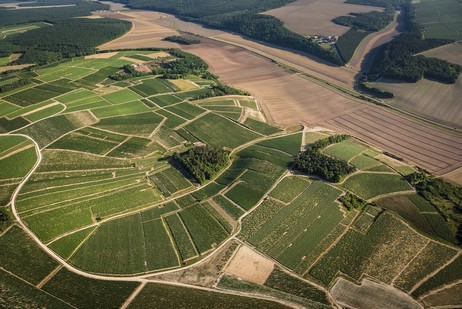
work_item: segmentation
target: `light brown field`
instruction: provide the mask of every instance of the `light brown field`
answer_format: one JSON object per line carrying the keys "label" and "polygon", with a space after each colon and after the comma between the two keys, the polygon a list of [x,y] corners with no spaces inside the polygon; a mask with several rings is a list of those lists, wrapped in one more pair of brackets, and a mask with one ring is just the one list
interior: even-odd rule
{"label": "light brown field", "polygon": [[462,128],[462,111],[461,107],[462,89],[462,76],[459,77],[455,84],[446,84],[425,79],[421,80],[416,83],[409,83],[386,79],[372,84],[393,93],[395,98],[387,101],[387,103],[413,113],[418,114],[435,121],[440,122],[452,127]]}
{"label": "light brown field", "polygon": [[418,309],[424,308],[418,303],[412,297],[398,289],[388,285],[378,283],[364,278],[360,285],[357,285],[341,277],[335,284],[330,291],[335,300],[343,306],[348,308],[365,309],[399,308]]}
{"label": "light brown field", "polygon": [[242,245],[239,249],[225,270],[225,273],[229,274],[250,282],[263,285],[273,270],[274,266],[274,263],[247,247],[248,246]]}
{"label": "light brown field", "polygon": [[421,54],[428,57],[433,57],[449,61],[450,62],[462,65],[462,41],[447,45],[427,51]]}
{"label": "light brown field", "polygon": [[108,52],[106,53],[93,54],[91,55],[85,56],[85,59],[106,59],[114,56],[118,54],[118,52]]}
{"label": "light brown field", "polygon": [[133,25],[132,29],[127,33],[121,37],[98,47],[101,50],[119,49],[128,48],[157,47],[174,48],[180,46],[177,44],[161,40],[167,36],[178,35],[177,31],[158,25],[152,22],[152,19],[161,17],[161,13],[138,11],[124,11],[119,13],[105,12],[98,12],[94,14],[104,17],[115,18],[131,21]]}
{"label": "light brown field", "polygon": [[459,185],[462,186],[462,168],[459,168],[449,173],[444,175],[443,177],[447,180],[454,183]]}
{"label": "light brown field", "polygon": [[19,65],[15,65],[5,66],[0,67],[0,73],[12,70],[20,70],[34,65],[32,64],[23,64]]}
{"label": "light brown field", "polygon": [[157,52],[150,54],[144,56],[146,56],[152,59],[155,59],[169,57],[170,55],[169,53],[161,51],[162,52]]}
{"label": "light brown field", "polygon": [[173,84],[177,87],[182,91],[186,91],[198,89],[200,88],[198,85],[188,80],[176,79],[172,79],[174,80],[168,80],[169,82]]}
{"label": "light brown field", "polygon": [[286,27],[291,30],[304,36],[311,35],[335,35],[339,36],[348,31],[349,27],[338,25],[332,22],[333,18],[346,15],[352,12],[357,13],[376,11],[383,11],[383,8],[361,5],[348,4],[343,0],[298,0],[283,7],[264,12],[263,14],[271,15],[283,21]]}

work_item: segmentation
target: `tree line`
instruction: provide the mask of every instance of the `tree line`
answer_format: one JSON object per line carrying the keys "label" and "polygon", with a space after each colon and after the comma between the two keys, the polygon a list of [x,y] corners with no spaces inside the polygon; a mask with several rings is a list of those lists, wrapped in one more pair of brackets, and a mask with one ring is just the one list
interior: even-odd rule
{"label": "tree line", "polygon": [[184,45],[191,45],[200,43],[200,40],[194,39],[190,39],[180,36],[174,35],[176,36],[168,36],[163,39],[165,41],[167,41]]}
{"label": "tree line", "polygon": [[351,27],[356,30],[371,31],[378,31],[382,29],[388,25],[393,19],[394,9],[392,13],[375,11],[364,13],[351,13],[347,16],[341,16],[337,17],[332,20],[334,23],[349,27]]}

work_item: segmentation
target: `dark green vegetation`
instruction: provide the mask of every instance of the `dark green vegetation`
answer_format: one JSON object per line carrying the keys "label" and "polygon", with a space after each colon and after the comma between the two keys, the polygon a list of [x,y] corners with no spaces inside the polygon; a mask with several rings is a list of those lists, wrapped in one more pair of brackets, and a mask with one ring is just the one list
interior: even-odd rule
{"label": "dark green vegetation", "polygon": [[335,45],[341,57],[345,62],[349,62],[353,56],[357,48],[361,42],[366,36],[370,34],[370,32],[359,30],[354,29],[350,29],[344,34],[339,38]]}
{"label": "dark green vegetation", "polygon": [[349,192],[346,193],[346,194],[342,196],[339,200],[340,200],[347,210],[357,209],[361,209],[368,205],[368,203],[359,197]]}
{"label": "dark green vegetation", "polygon": [[28,79],[20,79],[18,80],[14,80],[13,82],[5,84],[0,85],[0,93],[10,91],[23,86],[30,84],[32,82]]}
{"label": "dark green vegetation", "polygon": [[169,52],[172,56],[176,57],[175,61],[170,61],[161,63],[161,68],[154,71],[155,74],[163,74],[163,78],[174,79],[182,78],[188,75],[194,75],[201,76],[206,74],[208,66],[202,59],[194,55],[184,52],[180,50],[169,50]]}
{"label": "dark green vegetation", "polygon": [[208,26],[233,31],[248,36],[250,38],[309,53],[335,63],[339,63],[334,50],[330,49],[325,49],[313,41],[291,31],[284,27],[283,22],[272,16],[257,14],[270,9],[279,7],[291,2],[293,0],[271,0],[259,1],[255,0],[249,1],[242,0],[229,2],[224,0],[218,1],[207,0],[205,1],[179,0],[169,1],[155,0],[151,1],[143,0],[118,0],[117,2],[126,3],[130,8],[141,9],[156,10],[174,14],[184,19],[204,24]]}
{"label": "dark green vegetation", "polygon": [[77,4],[76,6],[56,8],[38,9],[26,9],[14,10],[0,9],[0,26],[14,25],[17,24],[35,22],[42,21],[53,22],[59,20],[64,20],[73,18],[73,17],[90,15],[91,12],[97,10],[104,10],[109,8],[110,6],[99,3],[87,1],[80,1],[78,0],[73,2]]}
{"label": "dark green vegetation", "polygon": [[361,13],[352,13],[348,16],[343,16],[337,17],[332,20],[335,23],[345,26],[351,27],[356,30],[371,31],[378,31],[387,26],[393,19],[392,15],[384,12],[372,11],[373,12]]}
{"label": "dark green vegetation", "polygon": [[322,178],[332,182],[339,182],[342,178],[356,170],[353,166],[349,165],[346,161],[328,156],[320,152],[322,149],[331,144],[340,142],[349,138],[349,135],[335,135],[315,142],[305,151],[300,154],[295,161],[294,168],[308,174],[313,174],[322,177]]}
{"label": "dark green vegetation", "polygon": [[402,15],[404,14],[408,30],[390,42],[384,45],[376,57],[371,70],[368,75],[373,81],[383,76],[411,82],[416,82],[425,77],[448,83],[454,83],[457,79],[462,69],[459,65],[450,63],[444,60],[433,58],[428,58],[420,55],[414,56],[416,54],[452,42],[452,40],[446,39],[422,39],[422,27],[417,19],[414,7],[410,4],[403,5]]}
{"label": "dark green vegetation", "polygon": [[166,37],[162,40],[172,42],[184,45],[191,45],[200,43],[200,40],[194,40],[190,39],[180,36],[170,36]]}
{"label": "dark green vegetation", "polygon": [[[96,53],[96,46],[120,36],[129,30],[131,26],[130,22],[110,19],[65,19],[53,21],[53,26],[43,27],[12,36],[0,41],[0,53],[6,54],[22,52],[25,54],[13,63],[35,63],[41,65],[57,61],[64,57],[72,57],[89,54]],[[0,15],[4,11],[0,10]]]}
{"label": "dark green vegetation", "polygon": [[459,245],[462,241],[462,188],[458,187],[447,182],[442,179],[429,176],[423,173],[416,172],[407,176],[407,180],[414,186],[419,194],[434,206],[443,217],[449,226],[451,231],[450,235],[438,235],[449,241],[455,242]]}
{"label": "dark green vegetation", "polygon": [[175,152],[174,158],[180,162],[186,169],[199,183],[203,183],[208,180],[212,179],[219,171],[226,167],[229,162],[229,152],[223,149],[217,147],[205,146],[201,146],[192,148],[180,154]]}

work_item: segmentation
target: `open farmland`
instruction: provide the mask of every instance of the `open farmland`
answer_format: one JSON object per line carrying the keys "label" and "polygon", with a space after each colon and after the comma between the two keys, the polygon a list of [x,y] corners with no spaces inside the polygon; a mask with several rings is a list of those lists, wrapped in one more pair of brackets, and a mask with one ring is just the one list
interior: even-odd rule
{"label": "open farmland", "polygon": [[305,36],[322,35],[334,35],[339,36],[345,33],[350,28],[336,24],[332,21],[335,17],[344,16],[352,13],[361,13],[373,11],[383,11],[382,8],[370,6],[350,4],[342,0],[298,0],[283,7],[264,12],[264,14],[271,15],[283,21],[285,26],[291,30]]}
{"label": "open farmland", "polygon": [[462,21],[460,18],[460,11],[462,8],[462,4],[455,0],[422,0],[415,4],[416,14],[419,21],[425,29],[424,34],[424,38],[435,38],[461,40],[462,38]]}
{"label": "open farmland", "polygon": [[445,124],[450,127],[462,128],[462,112],[460,109],[460,104],[459,99],[462,95],[462,77],[459,77],[455,84],[447,84],[425,79],[423,79],[415,83],[410,83],[387,79],[384,79],[372,84],[379,88],[391,92],[395,96],[391,99],[387,100],[387,103],[415,114],[421,115],[426,118],[435,121]]}
{"label": "open farmland", "polygon": [[422,53],[421,54],[427,57],[432,57],[441,59],[454,63],[461,65],[462,65],[462,60],[460,56],[462,52],[462,42],[458,41],[460,42],[457,42],[440,47],[433,49],[427,51]]}

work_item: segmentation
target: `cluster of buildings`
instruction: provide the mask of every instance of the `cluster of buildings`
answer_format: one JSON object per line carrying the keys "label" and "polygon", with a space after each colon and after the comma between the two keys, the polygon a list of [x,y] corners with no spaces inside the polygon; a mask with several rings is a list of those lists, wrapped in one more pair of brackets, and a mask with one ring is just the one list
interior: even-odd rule
{"label": "cluster of buildings", "polygon": [[318,43],[323,44],[330,44],[332,45],[336,43],[339,37],[339,36],[321,35],[314,35],[316,36],[312,36],[311,38]]}

